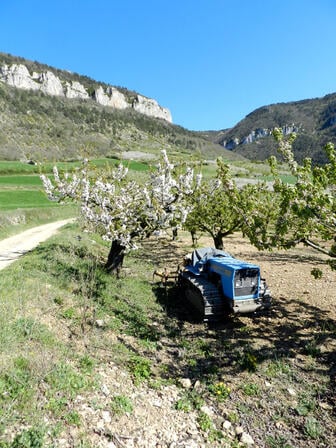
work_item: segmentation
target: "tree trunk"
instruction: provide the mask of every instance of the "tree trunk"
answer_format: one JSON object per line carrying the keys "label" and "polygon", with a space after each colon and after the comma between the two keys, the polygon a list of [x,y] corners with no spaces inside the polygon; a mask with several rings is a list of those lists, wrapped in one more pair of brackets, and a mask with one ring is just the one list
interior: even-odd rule
{"label": "tree trunk", "polygon": [[113,240],[111,246],[108,256],[107,263],[106,261],[105,268],[112,273],[116,272],[118,277],[122,266],[125,253],[125,247],[116,240]]}
{"label": "tree trunk", "polygon": [[222,232],[218,232],[217,234],[213,235],[213,239],[215,247],[215,248],[219,250],[223,250],[224,248],[223,240],[223,236]]}
{"label": "tree trunk", "polygon": [[197,247],[198,239],[196,231],[192,230],[190,231],[192,240],[192,245],[195,249]]}

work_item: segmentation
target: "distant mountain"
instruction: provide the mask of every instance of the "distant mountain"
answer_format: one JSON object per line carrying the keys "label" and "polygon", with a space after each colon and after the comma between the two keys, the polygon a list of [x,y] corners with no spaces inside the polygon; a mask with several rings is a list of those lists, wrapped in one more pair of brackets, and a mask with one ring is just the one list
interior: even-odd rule
{"label": "distant mountain", "polygon": [[215,132],[206,132],[201,135],[246,158],[257,160],[263,160],[276,153],[276,144],[271,134],[272,129],[278,127],[283,129],[284,134],[295,131],[298,135],[293,147],[296,156],[300,161],[305,157],[310,157],[317,163],[322,163],[326,161],[326,157],[323,148],[326,143],[330,141],[336,144],[336,92],[320,98],[284,103],[273,104],[259,108],[252,112],[231,129]]}
{"label": "distant mountain", "polygon": [[126,158],[133,154],[146,158],[155,157],[163,147],[175,155],[191,155],[196,157],[211,158],[222,156],[229,160],[243,157],[225,149],[219,144],[208,139],[197,133],[172,124],[171,114],[169,110],[159,105],[157,101],[125,88],[112,86],[87,77],[0,52],[0,159],[72,159],[88,152],[95,156],[106,156]]}

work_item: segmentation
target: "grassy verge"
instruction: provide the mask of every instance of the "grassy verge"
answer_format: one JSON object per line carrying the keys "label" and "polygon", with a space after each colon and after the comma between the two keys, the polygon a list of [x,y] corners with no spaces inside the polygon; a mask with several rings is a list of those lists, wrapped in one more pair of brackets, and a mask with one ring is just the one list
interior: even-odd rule
{"label": "grassy verge", "polygon": [[14,208],[2,210],[0,206],[0,239],[2,239],[25,230],[29,228],[53,221],[76,217],[78,214],[78,210],[74,205],[58,206],[52,207]]}
{"label": "grassy verge", "polygon": [[[0,447],[21,447],[58,446],[61,440],[71,440],[74,446],[95,447],[91,421],[98,412],[109,408],[115,428],[125,425],[124,416],[136,412],[138,390],[159,391],[162,398],[173,384],[177,391],[170,402],[171,411],[187,420],[191,415],[196,416],[197,428],[205,446],[225,446],[235,448],[245,446],[229,428],[240,427],[247,428],[259,446],[270,448],[327,447],[336,443],[332,413],[332,389],[329,353],[321,353],[318,342],[331,337],[336,328],[336,322],[330,319],[323,325],[312,315],[315,323],[314,332],[303,334],[300,327],[295,332],[289,317],[280,327],[272,325],[272,314],[253,319],[243,318],[230,319],[216,326],[208,326],[193,320],[175,288],[167,290],[152,283],[152,271],[164,260],[177,261],[180,248],[173,243],[159,246],[156,242],[127,257],[122,277],[118,279],[107,274],[102,267],[109,248],[93,235],[80,234],[76,225],[69,225],[60,233],[5,270],[0,272],[0,436]],[[280,338],[283,327],[292,325],[291,338],[287,341]],[[108,383],[111,391],[101,394],[112,372],[118,372],[116,379]],[[88,419],[86,408],[92,411]],[[143,399],[139,405],[147,406]]]}

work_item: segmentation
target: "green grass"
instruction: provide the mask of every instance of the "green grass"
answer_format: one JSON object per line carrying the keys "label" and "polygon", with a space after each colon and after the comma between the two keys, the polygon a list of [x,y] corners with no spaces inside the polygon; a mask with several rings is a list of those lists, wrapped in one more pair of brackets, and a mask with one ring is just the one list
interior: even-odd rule
{"label": "green grass", "polygon": [[77,208],[72,204],[68,205],[49,207],[21,208],[0,208],[0,238],[5,238],[9,236],[20,232],[32,227],[53,221],[70,218],[77,216],[78,212]]}
{"label": "green grass", "polygon": [[51,201],[46,197],[45,193],[41,191],[31,190],[16,190],[12,191],[0,191],[0,210],[4,210],[23,209],[28,208],[51,207],[59,207],[59,204]]}
{"label": "green grass", "polygon": [[[72,170],[81,166],[81,161],[64,161],[46,162],[36,165],[31,165],[18,161],[0,161],[0,176],[13,175],[28,175],[39,174],[41,171],[45,173],[52,173],[52,168],[56,165],[60,171]],[[148,170],[149,166],[147,163],[143,162],[122,160],[115,158],[104,158],[100,159],[91,159],[91,164],[97,167],[116,166],[121,162],[131,170],[136,171],[144,171]]]}
{"label": "green grass", "polygon": [[[60,207],[55,202],[49,201],[44,192],[41,180],[39,174],[40,171],[52,177],[51,173],[54,163],[48,163],[38,166],[25,164],[18,161],[14,162],[0,161],[0,210],[32,209],[37,208],[49,208]],[[149,166],[145,163],[133,161],[129,161],[124,164],[129,168],[131,176],[138,175],[149,170]],[[98,159],[92,160],[92,165],[98,168],[105,167],[113,167],[121,162],[117,159],[109,159]],[[77,161],[73,162],[60,162],[56,164],[60,172],[65,171],[70,171],[81,166],[81,162]]]}
{"label": "green grass", "polygon": [[35,175],[1,175],[0,178],[0,188],[3,188],[5,186],[11,186],[11,187],[15,186],[17,187],[22,186],[27,187],[25,186],[34,187],[38,187],[42,188],[42,182],[39,176]]}

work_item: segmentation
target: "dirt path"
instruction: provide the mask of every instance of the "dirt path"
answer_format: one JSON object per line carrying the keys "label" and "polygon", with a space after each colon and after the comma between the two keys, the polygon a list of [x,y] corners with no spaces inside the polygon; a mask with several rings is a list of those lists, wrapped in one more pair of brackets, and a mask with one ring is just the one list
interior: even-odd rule
{"label": "dirt path", "polygon": [[0,241],[0,271],[23,255],[34,248],[40,243],[46,240],[56,233],[58,229],[68,223],[73,222],[73,219],[67,219],[46,224],[32,228],[13,236]]}

